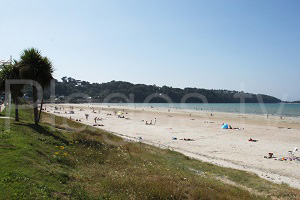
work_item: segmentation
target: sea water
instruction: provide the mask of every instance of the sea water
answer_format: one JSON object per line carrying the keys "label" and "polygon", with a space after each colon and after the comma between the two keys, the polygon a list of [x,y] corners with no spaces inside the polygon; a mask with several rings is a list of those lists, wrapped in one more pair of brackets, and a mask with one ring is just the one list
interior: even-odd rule
{"label": "sea water", "polygon": [[263,103],[247,103],[243,104],[239,103],[108,103],[104,104],[98,103],[94,103],[97,105],[125,106],[132,107],[147,107],[160,108],[177,109],[194,110],[216,112],[244,113],[264,115],[270,115],[287,116],[300,117],[300,104],[275,103],[274,104],[270,103],[271,104]]}

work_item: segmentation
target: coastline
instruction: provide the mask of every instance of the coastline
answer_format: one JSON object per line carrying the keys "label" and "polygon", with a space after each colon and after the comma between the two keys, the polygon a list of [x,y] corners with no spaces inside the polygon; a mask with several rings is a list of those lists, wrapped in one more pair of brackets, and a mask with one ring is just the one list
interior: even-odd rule
{"label": "coastline", "polygon": [[[296,161],[281,161],[273,159],[266,159],[263,157],[272,151],[277,158],[283,156],[287,156],[289,151],[298,145],[300,140],[300,119],[296,117],[285,117],[281,120],[278,116],[267,116],[249,114],[229,113],[213,112],[213,117],[209,111],[170,109],[169,113],[167,108],[160,108],[116,106],[85,104],[63,104],[64,110],[58,110],[56,114],[53,106],[62,106],[58,104],[55,105],[47,104],[47,111],[53,114],[74,119],[81,119],[82,123],[90,125],[94,124],[94,117],[104,118],[98,122],[104,124],[100,128],[114,133],[128,140],[139,141],[163,148],[168,148],[182,153],[188,156],[225,167],[235,168],[252,172],[265,179],[278,183],[284,182],[293,187],[300,188],[300,176],[299,170],[300,162]],[[221,129],[222,123],[227,123],[235,127],[241,128],[241,130],[227,130]],[[123,111],[126,118],[122,120],[113,114],[114,109]],[[147,126],[142,120],[152,120],[157,117],[156,125]],[[74,106],[74,110],[75,114],[69,114],[70,106]],[[249,138],[257,139],[259,142],[248,142]],[[195,141],[190,141],[180,140],[180,138],[190,138]],[[87,112],[90,116],[88,120],[84,119]],[[172,137],[177,137],[177,140],[172,140]],[[300,156],[298,151],[296,155]],[[96,113],[93,113],[93,108]]]}
{"label": "coastline", "polygon": [[[272,113],[267,113],[267,107],[271,105],[296,105],[298,104],[284,103],[244,103],[245,107],[249,106],[250,105],[263,105],[263,107],[259,107],[260,112],[253,111],[251,112],[240,112],[239,107],[240,109],[240,106],[236,107],[230,107],[233,105],[242,105],[239,103],[210,103],[206,104],[192,103],[183,104],[179,103],[148,103],[150,104],[144,103],[79,103],[79,104],[75,103],[75,104],[80,105],[80,104],[84,105],[91,105],[99,107],[100,106],[104,107],[106,106],[130,108],[136,107],[137,108],[148,108],[153,107],[154,109],[157,108],[166,108],[179,110],[194,111],[198,112],[201,111],[211,112],[224,113],[243,114],[262,115],[266,116],[267,115],[272,116],[293,117],[300,118],[300,110],[298,111],[296,115],[294,115],[283,113],[279,114],[278,111],[282,108],[278,108],[277,113],[272,110]],[[221,106],[219,105],[227,105],[226,110],[228,111],[222,110],[218,110],[217,106]],[[209,109],[205,109],[205,107],[209,107],[208,106],[214,110]],[[194,105],[196,107],[194,107],[190,105]]]}

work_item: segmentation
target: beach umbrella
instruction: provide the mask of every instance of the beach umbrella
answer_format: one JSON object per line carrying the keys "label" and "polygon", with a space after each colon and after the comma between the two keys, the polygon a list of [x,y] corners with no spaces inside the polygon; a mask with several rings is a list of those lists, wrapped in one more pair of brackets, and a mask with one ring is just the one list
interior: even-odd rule
{"label": "beach umbrella", "polygon": [[118,115],[122,115],[124,113],[122,111],[118,111],[117,114]]}
{"label": "beach umbrella", "polygon": [[228,129],[229,127],[229,125],[227,124],[223,124],[222,127],[222,129]]}

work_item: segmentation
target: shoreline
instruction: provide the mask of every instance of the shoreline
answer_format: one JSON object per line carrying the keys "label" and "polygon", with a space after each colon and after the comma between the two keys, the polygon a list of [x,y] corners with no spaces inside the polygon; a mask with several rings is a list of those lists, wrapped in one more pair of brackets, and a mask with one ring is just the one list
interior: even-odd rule
{"label": "shoreline", "polygon": [[[190,107],[192,108],[184,107],[185,108],[177,107],[173,107],[155,106],[157,107],[153,107],[153,109],[158,108],[162,108],[171,109],[191,111],[202,112],[200,111],[209,112],[223,113],[240,114],[246,114],[262,116],[267,116],[265,115],[274,116],[291,117],[300,118],[300,112],[299,115],[292,115],[268,113],[246,112],[235,112],[227,111],[213,110],[205,109],[201,110],[194,108]],[[101,106],[103,107],[108,106],[126,108],[135,108],[133,107],[140,108],[149,108],[153,105],[158,104],[163,104],[161,103],[151,103],[150,102],[148,106],[134,106],[134,104],[140,104],[147,105],[147,102],[146,104],[142,103],[128,103],[130,104],[124,103],[75,103],[73,104],[80,105],[93,105],[98,107]],[[217,105],[224,104],[232,104],[236,105],[241,103],[208,103],[211,104]],[[281,103],[262,103],[264,105],[268,105],[275,104],[277,105],[281,104]],[[259,105],[260,103],[245,103],[245,105],[250,104],[252,104]],[[282,103],[283,104],[290,105],[296,105],[294,104],[286,103]],[[195,104],[199,104],[197,103],[187,103],[187,105]],[[182,104],[180,103],[170,103],[171,105],[174,104]]]}
{"label": "shoreline", "polygon": [[[296,117],[285,117],[281,121],[279,117],[259,115],[247,114],[214,112],[210,117],[211,112],[205,111],[190,112],[193,110],[172,109],[168,112],[169,108],[129,107],[88,104],[46,104],[47,109],[51,108],[48,112],[61,116],[81,119],[83,124],[93,125],[93,117],[100,117],[104,119],[100,121],[104,126],[98,127],[127,139],[135,141],[139,141],[163,148],[168,148],[200,160],[221,166],[244,170],[252,172],[265,179],[278,183],[284,182],[293,187],[300,188],[300,175],[299,170],[300,162],[296,161],[282,161],[262,158],[270,152],[274,152],[275,157],[287,156],[288,151],[299,145],[300,137],[300,119]],[[232,126],[241,128],[241,130],[225,130],[220,128],[222,123],[230,123]],[[124,110],[124,116],[129,120],[117,118],[112,112],[114,110]],[[154,119],[157,118],[157,124],[153,126],[146,126],[142,120]],[[63,106],[64,110],[60,113],[54,113],[54,106]],[[191,138],[195,141],[172,140],[172,137],[183,138]],[[67,114],[70,110],[70,106],[74,106],[74,110],[75,114]],[[257,139],[259,142],[248,142],[249,138]],[[90,115],[90,119],[86,121],[85,116],[86,112]],[[92,113],[92,106],[97,113]],[[296,155],[299,156],[299,151]]]}

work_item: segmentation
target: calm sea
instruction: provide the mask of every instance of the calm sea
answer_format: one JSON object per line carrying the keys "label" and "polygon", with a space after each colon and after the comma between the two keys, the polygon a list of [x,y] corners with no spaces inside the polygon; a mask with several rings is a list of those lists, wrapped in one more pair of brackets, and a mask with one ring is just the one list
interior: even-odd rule
{"label": "calm sea", "polygon": [[282,103],[278,104],[267,104],[249,103],[245,104],[231,103],[210,103],[206,104],[196,103],[187,103],[183,104],[179,103],[120,103],[100,104],[94,103],[100,105],[122,106],[137,107],[154,107],[152,108],[160,107],[174,109],[182,109],[199,110],[215,112],[223,112],[242,113],[257,114],[266,115],[266,114],[270,115],[287,116],[300,117],[300,104],[286,104]]}

